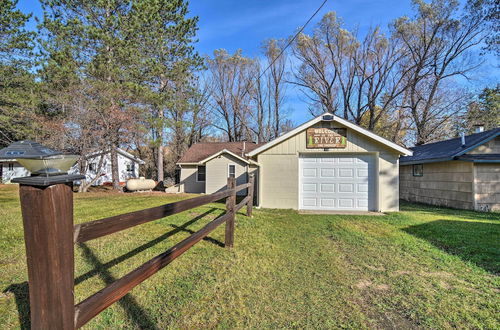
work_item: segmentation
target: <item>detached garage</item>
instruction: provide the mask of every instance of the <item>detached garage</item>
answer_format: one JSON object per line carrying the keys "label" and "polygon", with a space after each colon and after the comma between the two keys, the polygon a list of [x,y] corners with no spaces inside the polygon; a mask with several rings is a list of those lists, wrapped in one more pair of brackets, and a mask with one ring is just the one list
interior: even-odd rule
{"label": "detached garage", "polygon": [[259,147],[248,153],[247,157],[258,165],[258,181],[261,183],[258,188],[258,206],[266,208],[286,208],[304,210],[333,211],[399,211],[399,156],[404,155],[412,155],[411,151],[381,137],[346,120],[330,114],[323,114],[272,141]]}

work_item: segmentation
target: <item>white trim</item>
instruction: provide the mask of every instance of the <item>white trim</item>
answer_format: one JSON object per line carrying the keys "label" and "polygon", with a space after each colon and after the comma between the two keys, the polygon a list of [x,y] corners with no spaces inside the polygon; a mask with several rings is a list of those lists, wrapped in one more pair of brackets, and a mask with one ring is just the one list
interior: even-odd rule
{"label": "white trim", "polygon": [[[206,182],[206,165],[197,165],[196,174],[196,182]],[[205,167],[205,180],[201,181],[202,180],[198,180],[199,171],[199,167]]]}
{"label": "white trim", "polygon": [[200,161],[199,163],[205,163],[218,156],[224,153],[226,153],[246,163],[247,164],[249,164],[249,161],[246,159],[242,157],[241,157],[234,153],[226,149],[224,149],[220,151]]}
{"label": "white trim", "polygon": [[255,149],[246,155],[251,157],[256,155],[284,141],[306,129],[311,126],[323,120],[323,115],[329,115],[334,117],[332,121],[337,122],[351,129],[369,137],[391,148],[396,150],[400,153],[406,156],[410,156],[414,153],[410,150],[400,146],[380,136],[348,121],[337,116],[333,115],[329,113],[325,113],[312,119],[289,132],[267,143],[260,147]]}
{"label": "white trim", "polygon": [[195,163],[177,163],[177,165],[182,166],[182,165],[191,166],[195,166],[204,165],[202,164],[197,162]]}
{"label": "white trim", "polygon": [[236,180],[236,164],[234,163],[228,163],[227,172],[227,178],[231,177],[230,176],[230,166],[234,166],[234,177]]}
{"label": "white trim", "polygon": [[214,158],[224,153],[226,153],[246,163],[247,165],[252,164],[260,167],[259,163],[251,159],[247,159],[243,158],[232,152],[226,149],[224,149],[206,158],[199,162],[179,162],[175,164],[180,166],[184,165],[189,166],[199,166],[204,164]]}
{"label": "white trim", "polygon": [[[131,154],[120,148],[117,148],[116,151],[123,156],[141,165],[145,164],[145,161],[141,160],[142,159],[137,158]],[[88,154],[84,156],[88,159],[91,159],[99,156],[109,154],[111,150],[106,150],[108,151],[99,151]]]}

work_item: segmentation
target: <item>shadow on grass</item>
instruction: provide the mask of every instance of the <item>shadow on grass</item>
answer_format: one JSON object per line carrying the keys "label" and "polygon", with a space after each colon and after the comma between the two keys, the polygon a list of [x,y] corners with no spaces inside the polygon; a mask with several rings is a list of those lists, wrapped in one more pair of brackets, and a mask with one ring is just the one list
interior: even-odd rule
{"label": "shadow on grass", "polygon": [[[80,283],[100,273],[104,269],[108,269],[134,256],[180,232],[187,230],[187,227],[191,225],[199,220],[212,213],[220,209],[213,208],[197,216],[189,221],[158,237],[134,249],[127,253],[112,260],[95,267],[94,269],[86,273],[79,276],[75,279],[75,285]],[[205,237],[205,240],[209,241],[209,237]]]}
{"label": "shadow on grass", "polygon": [[26,282],[20,283],[12,284],[4,290],[4,293],[10,293],[14,294],[16,306],[17,306],[20,329],[27,330],[31,329],[30,318],[29,293],[28,283]]}
{"label": "shadow on grass", "polygon": [[451,216],[455,217],[459,219],[474,220],[485,220],[500,221],[500,213],[496,212],[481,212],[469,210],[449,208],[440,206],[436,206],[418,203],[412,203],[402,200],[400,202],[400,211],[414,212],[425,213],[434,215]]}
{"label": "shadow on grass", "polygon": [[[87,262],[91,263],[96,268],[74,279],[76,285],[98,274],[108,286],[116,280],[108,269],[163,241],[168,238],[182,231],[193,232],[186,228],[204,217],[216,211],[224,211],[216,208],[212,208],[180,226],[170,225],[176,228],[138,247],[133,250],[106,263],[102,263],[90,248],[84,243],[79,245]],[[4,293],[10,293],[14,294],[19,318],[20,328],[26,330],[31,328],[30,319],[29,292],[28,282],[24,282],[11,285],[4,290]],[[157,329],[156,325],[139,305],[131,295],[127,295],[118,301],[129,317],[136,325],[139,329]],[[224,246],[224,244],[212,238],[206,237],[204,239],[219,246]]]}
{"label": "shadow on grass", "polygon": [[458,256],[464,260],[472,262],[489,272],[496,274],[500,274],[500,251],[499,247],[500,235],[500,224],[468,221],[457,221],[440,219],[438,220],[408,227],[402,230],[414,236],[424,239],[448,253]]}

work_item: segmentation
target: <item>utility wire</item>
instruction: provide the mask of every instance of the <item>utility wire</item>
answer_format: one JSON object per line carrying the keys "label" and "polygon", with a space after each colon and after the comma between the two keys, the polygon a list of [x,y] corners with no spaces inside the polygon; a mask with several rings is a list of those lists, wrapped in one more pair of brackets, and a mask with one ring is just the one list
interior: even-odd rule
{"label": "utility wire", "polygon": [[324,0],[323,2],[317,9],[313,14],[299,30],[289,41],[281,51],[259,76],[258,79],[260,79],[264,74],[276,61],[284,52],[295,40],[298,36],[305,28],[317,14],[323,7],[326,3],[329,0]]}

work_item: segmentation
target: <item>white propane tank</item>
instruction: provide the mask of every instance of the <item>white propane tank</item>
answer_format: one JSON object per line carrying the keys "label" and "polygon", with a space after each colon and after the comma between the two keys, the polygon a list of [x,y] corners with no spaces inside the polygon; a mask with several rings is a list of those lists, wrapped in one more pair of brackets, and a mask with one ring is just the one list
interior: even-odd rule
{"label": "white propane tank", "polygon": [[154,180],[150,179],[146,179],[143,177],[138,178],[140,179],[131,179],[127,180],[126,185],[127,190],[132,191],[145,191],[154,189],[156,187],[156,183]]}

